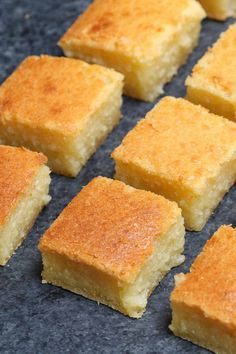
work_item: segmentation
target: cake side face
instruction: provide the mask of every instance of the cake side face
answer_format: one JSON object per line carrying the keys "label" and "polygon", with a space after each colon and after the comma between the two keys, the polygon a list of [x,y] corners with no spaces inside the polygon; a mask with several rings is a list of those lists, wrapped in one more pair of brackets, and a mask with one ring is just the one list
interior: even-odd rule
{"label": "cake side face", "polygon": [[158,285],[165,275],[173,268],[181,264],[185,258],[183,255],[185,238],[185,231],[183,223],[183,219],[180,215],[175,224],[155,243],[154,251],[144,265],[133,284],[123,287],[120,292],[123,305],[127,314],[132,317],[138,318],[142,316],[146,308],[148,298],[157,285]]}
{"label": "cake side face", "polygon": [[[88,184],[68,206],[40,240],[39,248],[43,256],[44,269],[42,275],[45,281],[58,285],[82,295],[110,306],[132,317],[140,317],[145,309],[147,298],[153,289],[168,270],[183,261],[182,253],[184,241],[184,228],[180,210],[177,205],[151,193],[137,190],[118,181],[114,181],[106,178],[98,177]],[[168,254],[161,264],[156,263],[156,275],[150,270],[146,265],[156,252],[162,254],[161,249],[167,247],[168,239],[164,237],[169,233],[173,240]],[[140,280],[136,282],[144,268],[144,283]],[[132,296],[136,301],[129,302]],[[140,292],[135,290],[135,283]],[[138,296],[143,298],[138,300]],[[169,232],[173,229],[173,233]]]}
{"label": "cake side face", "polygon": [[175,334],[185,339],[189,340],[214,352],[219,353],[231,354],[235,353],[236,337],[236,318],[235,314],[236,288],[235,266],[236,240],[236,232],[232,227],[226,226],[222,226],[206,244],[202,252],[197,258],[193,264],[190,271],[187,275],[178,275],[176,286],[171,295],[171,303],[173,314],[173,319],[170,327]]}
{"label": "cake side face", "polygon": [[233,0],[198,0],[201,4],[205,10],[208,16],[209,17],[218,20],[225,20],[226,18],[231,16],[234,17],[236,16],[236,10],[235,1]]}
{"label": "cake side face", "polygon": [[108,272],[113,276],[121,281],[132,282],[140,268],[153,251],[154,239],[165,233],[171,224],[175,222],[176,218],[180,211],[176,204],[168,201],[164,198],[149,192],[137,190],[118,181],[114,181],[107,178],[99,177],[93,180],[85,187],[81,191],[64,210],[59,217],[48,230],[43,237],[39,245],[40,249],[58,253],[80,263],[85,263],[104,271]]}
{"label": "cake side face", "polygon": [[[60,57],[43,56],[32,56],[25,59],[16,70],[0,87],[0,111],[1,119],[5,120],[14,119],[19,125],[21,122],[30,124],[31,127],[41,128],[42,126],[51,130],[72,135],[77,135],[86,122],[88,116],[96,112],[96,111],[107,98],[107,93],[115,81],[122,81],[122,75],[112,70],[107,69],[97,65],[90,65],[81,61]],[[19,90],[19,86],[24,89],[24,96]]]}
{"label": "cake side face", "polygon": [[134,318],[140,318],[144,312],[146,307],[148,298],[151,293],[170,269],[179,265],[185,260],[182,254],[184,247],[184,238],[185,232],[181,215],[165,235],[164,233],[161,238],[155,242],[154,250],[153,254],[149,257],[132,284],[128,284],[122,281],[117,281],[117,279],[105,272],[86,264],[78,263],[56,253],[51,253],[46,250],[42,250],[43,268],[42,276],[44,282],[53,284],[108,306],[123,313],[124,314]]}
{"label": "cake side face", "polygon": [[[165,98],[125,137],[122,144],[111,153],[116,165],[116,178],[136,187],[157,193],[177,202],[182,209],[186,227],[195,230],[201,229],[212,211],[235,181],[236,173],[236,164],[235,157],[236,149],[235,140],[236,128],[234,124],[222,118],[211,114],[203,108],[192,104],[182,99]],[[212,194],[209,198],[205,196]]]}
{"label": "cake side face", "polygon": [[125,75],[125,93],[136,98],[151,101],[162,92],[162,86],[171,79],[178,69],[185,61],[188,55],[196,45],[199,34],[201,21],[205,15],[204,11],[196,1],[190,0],[180,0],[177,5],[169,0],[165,2],[161,0],[155,1],[151,0],[145,1],[141,0],[125,2],[121,0],[96,0],[75,22],[63,37],[58,41],[66,56],[82,59],[89,62],[96,63],[113,68]]}
{"label": "cake side face", "polygon": [[23,148],[17,148],[6,146],[0,145],[0,185],[1,197],[0,220],[0,226],[4,224],[8,216],[16,205],[19,199],[29,187],[32,183],[32,181],[35,176],[40,168],[47,162],[47,158],[42,154],[36,153]]}
{"label": "cake side face", "polygon": [[8,260],[19,245],[26,236],[43,206],[47,204],[50,199],[48,193],[50,181],[50,171],[48,167],[43,164],[48,160],[41,154],[35,153],[25,149],[0,146],[0,168],[1,172],[0,177],[1,202],[0,221],[0,265],[5,265]]}
{"label": "cake side face", "polygon": [[[11,76],[6,80],[0,88],[0,139],[1,143],[18,146],[25,146],[33,150],[43,152],[48,158],[50,167],[56,172],[71,176],[75,176],[87,160],[118,122],[121,116],[120,110],[123,81],[122,75],[112,70],[95,65],[89,65],[80,61],[64,58],[41,56],[41,57],[28,57]],[[24,95],[20,94],[19,87],[24,88]]]}
{"label": "cake side face", "polygon": [[192,74],[186,79],[187,93],[187,98],[194,103],[200,104],[204,106],[214,113],[220,115],[224,116],[232,120],[236,121],[236,82],[234,72],[233,64],[236,53],[236,48],[235,44],[236,36],[236,25],[232,25],[227,31],[223,33],[213,47],[209,49],[205,55],[200,59],[193,69]]}

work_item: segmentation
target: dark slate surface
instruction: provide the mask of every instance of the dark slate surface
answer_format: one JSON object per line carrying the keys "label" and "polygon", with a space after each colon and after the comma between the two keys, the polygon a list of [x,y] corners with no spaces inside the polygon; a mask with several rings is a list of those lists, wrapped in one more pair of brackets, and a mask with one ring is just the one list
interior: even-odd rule
{"label": "dark slate surface", "polygon": [[[90,160],[76,179],[53,175],[51,189],[52,201],[39,217],[29,236],[5,267],[0,269],[0,352],[5,354],[16,353],[28,354],[77,353],[150,353],[167,354],[206,353],[208,352],[173,336],[168,328],[171,318],[169,302],[169,295],[173,285],[173,275],[178,272],[187,272],[190,265],[206,241],[222,223],[235,225],[236,217],[236,188],[232,189],[215,212],[202,232],[198,233],[187,233],[185,254],[186,262],[181,266],[168,274],[150,298],[145,316],[138,320],[130,319],[108,308],[56,287],[41,284],[41,259],[37,247],[39,238],[60,212],[82,187],[97,175],[113,176],[114,166],[109,156],[114,147],[118,145],[122,138],[153,105],[125,98],[123,109],[124,117],[122,121]],[[56,45],[57,41],[81,11],[85,9],[89,1],[77,0],[20,0],[0,0],[0,81],[2,82],[27,55],[46,53],[54,55],[63,55]],[[222,23],[208,21],[204,22],[199,46],[165,90],[165,95],[184,96],[184,81],[196,61],[205,51],[208,46],[215,41],[220,32],[224,31],[233,20]]]}

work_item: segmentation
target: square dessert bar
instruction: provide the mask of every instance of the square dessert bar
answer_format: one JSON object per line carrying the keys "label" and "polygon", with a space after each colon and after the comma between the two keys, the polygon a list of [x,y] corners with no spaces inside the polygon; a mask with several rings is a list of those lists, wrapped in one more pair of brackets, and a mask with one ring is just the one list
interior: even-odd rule
{"label": "square dessert bar", "polygon": [[236,15],[236,4],[235,0],[198,0],[201,4],[205,10],[208,16],[208,17],[219,20],[224,20],[228,17],[232,16],[235,17]]}
{"label": "square dessert bar", "polygon": [[231,186],[235,183],[236,177],[236,125],[228,120],[209,113],[205,108],[195,105],[183,99],[176,99],[169,96],[160,101],[153,110],[148,113],[145,119],[141,120],[137,125],[124,139],[122,143],[112,154],[116,164],[116,178],[132,186],[157,193],[177,202],[182,209],[186,228],[197,231],[202,229],[214,209]]}
{"label": "square dessert bar", "polygon": [[40,241],[39,247],[43,258],[43,281],[57,285],[88,298],[107,305],[127,315],[137,318],[141,316],[145,310],[148,298],[154,288],[171,268],[180,264],[185,258],[181,255],[184,245],[184,229],[181,211],[176,204],[149,192],[137,190],[120,182],[98,176],[90,182],[72,201],[64,210],[58,218],[46,232]]}
{"label": "square dessert bar", "polygon": [[59,45],[67,56],[76,58],[114,68],[125,76],[125,93],[136,98],[152,102],[163,90],[163,85],[168,82],[186,60],[188,55],[193,49],[197,43],[201,26],[201,20],[205,17],[205,13],[200,4],[194,0],[131,0],[127,1],[121,0],[95,0],[77,20],[60,40]]}
{"label": "square dessert bar", "polygon": [[179,274],[176,278],[176,286],[171,295],[171,304],[173,316],[172,322],[170,328],[174,334],[219,354],[235,354],[236,350],[236,314],[235,310],[236,306],[236,230],[228,226],[222,226],[206,244],[203,250],[194,262],[188,274]]}
{"label": "square dessert bar", "polygon": [[200,104],[216,114],[224,116],[236,122],[236,67],[235,63],[236,53],[236,25],[232,25],[227,31],[222,34],[220,38],[211,49],[208,50],[206,54],[202,57],[193,69],[192,74],[186,79],[187,91],[187,99],[195,103]]}
{"label": "square dessert bar", "polygon": [[47,161],[46,157],[41,154],[34,152],[25,149],[5,146],[0,146],[0,235],[0,265],[5,265],[13,253],[21,243],[33,225],[36,218],[43,207],[49,202],[50,198],[48,194],[49,186],[50,182],[49,169],[45,164]]}
{"label": "square dessert bar", "polygon": [[65,58],[45,56],[32,56],[27,58],[9,78],[0,86],[0,143],[9,145],[22,146],[44,153],[48,158],[49,165],[53,171],[64,175],[75,176],[107,135],[118,122],[121,116],[120,109],[123,80],[123,76],[110,69],[95,65],[90,65],[81,61]]}

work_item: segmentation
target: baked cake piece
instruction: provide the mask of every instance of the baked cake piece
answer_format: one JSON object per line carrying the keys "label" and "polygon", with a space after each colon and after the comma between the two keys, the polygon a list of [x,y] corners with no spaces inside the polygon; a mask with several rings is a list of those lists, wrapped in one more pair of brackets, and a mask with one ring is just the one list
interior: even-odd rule
{"label": "baked cake piece", "polygon": [[123,76],[110,69],[95,65],[90,65],[81,61],[72,59],[46,56],[30,56],[19,67],[3,84],[0,88],[0,143],[5,144],[26,147],[44,153],[48,158],[49,165],[53,171],[64,175],[75,176],[107,135],[118,122],[121,116],[120,112]]}
{"label": "baked cake piece", "polygon": [[235,354],[236,346],[236,314],[235,310],[236,306],[236,230],[228,226],[222,226],[207,243],[202,252],[197,258],[193,264],[188,274],[179,274],[176,278],[176,286],[171,295],[171,304],[173,315],[172,322],[170,328],[174,334],[219,354]]}
{"label": "baked cake piece", "polygon": [[214,46],[201,58],[194,68],[192,74],[186,79],[187,91],[187,99],[195,103],[201,104],[214,113],[224,116],[232,120],[236,121],[236,71],[235,67],[236,49],[236,25],[233,25],[225,32],[221,36]]}
{"label": "baked cake piece", "polygon": [[201,4],[207,13],[208,17],[218,20],[225,20],[226,18],[231,16],[236,17],[236,4],[235,0],[198,0]]}
{"label": "baked cake piece", "polygon": [[79,16],[77,20],[60,40],[59,45],[67,56],[82,59],[89,62],[101,64],[115,69],[125,75],[125,93],[136,98],[152,102],[163,90],[163,85],[168,82],[186,60],[189,54],[197,44],[201,25],[201,20],[205,17],[205,13],[200,4],[194,0],[131,0],[127,1],[121,0],[95,0],[88,8],[83,15]]}
{"label": "baked cake piece", "polygon": [[0,235],[0,265],[5,265],[14,252],[24,239],[34,223],[35,220],[42,208],[49,202],[50,198],[48,194],[50,181],[49,168],[44,164],[48,161],[44,155],[21,148],[10,147],[6,146],[0,146]]}
{"label": "baked cake piece", "polygon": [[183,99],[177,99],[170,97],[166,97],[147,115],[146,119],[140,121],[137,125],[124,139],[122,143],[112,154],[116,164],[116,178],[132,186],[157,193],[177,202],[182,209],[186,228],[197,231],[202,229],[212,212],[229,189],[235,183],[236,177],[236,124],[225,119],[209,113],[205,108],[195,105]]}
{"label": "baked cake piece", "polygon": [[154,288],[171,268],[180,264],[185,258],[181,255],[184,245],[184,229],[181,211],[176,204],[149,192],[137,190],[120,182],[98,176],[90,182],[71,202],[43,236],[40,242],[39,246],[43,259],[43,281],[57,285],[88,298],[107,305],[131,317],[140,318],[145,310],[148,298]]}

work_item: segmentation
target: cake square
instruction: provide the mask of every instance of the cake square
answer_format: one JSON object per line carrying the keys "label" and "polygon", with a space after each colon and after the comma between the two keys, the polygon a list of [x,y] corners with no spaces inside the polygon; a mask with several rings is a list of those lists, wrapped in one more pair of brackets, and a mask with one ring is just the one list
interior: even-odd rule
{"label": "cake square", "polygon": [[152,101],[163,92],[163,86],[170,80],[187,58],[197,43],[201,26],[201,20],[205,17],[205,13],[200,4],[194,0],[180,0],[176,1],[170,0],[95,0],[77,20],[60,40],[59,44],[66,56],[78,58],[113,68],[125,75],[125,94],[146,101]]}
{"label": "cake square", "polygon": [[0,265],[5,265],[14,252],[29,232],[37,217],[42,208],[49,202],[50,198],[48,194],[50,179],[50,169],[44,164],[48,161],[44,155],[21,148],[4,146],[0,145],[0,233]]}
{"label": "cake square", "polygon": [[194,262],[188,274],[179,274],[176,278],[176,286],[171,295],[171,304],[173,316],[172,322],[170,328],[176,335],[217,353],[224,354],[235,354],[236,342],[236,312],[235,314],[236,303],[236,230],[228,226],[222,226],[206,244],[203,250]]}
{"label": "cake square", "polygon": [[64,175],[75,176],[107,135],[118,122],[121,116],[120,107],[122,102],[121,93],[122,95],[123,76],[110,69],[95,65],[90,65],[81,61],[73,59],[45,56],[33,56],[26,58],[18,68],[0,87],[0,143],[9,145],[22,146],[44,153],[48,158],[48,163],[53,171]]}
{"label": "cake square", "polygon": [[235,0],[198,0],[201,4],[205,10],[208,16],[209,17],[213,19],[220,20],[225,20],[226,18],[231,16],[234,17],[236,16],[236,4]]}
{"label": "cake square", "polygon": [[147,114],[146,118],[140,121],[135,128],[128,133],[119,147],[115,149],[112,155],[116,165],[116,178],[136,188],[152,191],[178,203],[182,210],[185,221],[186,229],[198,231],[202,229],[212,212],[228,190],[235,183],[236,177],[236,125],[228,120],[210,113],[204,108],[193,104],[181,98],[166,97]]}
{"label": "cake square", "polygon": [[213,47],[209,49],[205,55],[198,62],[193,69],[192,74],[186,79],[187,93],[187,99],[194,103],[200,104],[204,106],[214,113],[225,117],[236,122],[236,70],[235,66],[236,48],[236,25],[232,25],[227,31],[223,33]]}
{"label": "cake square", "polygon": [[58,218],[46,232],[40,241],[39,246],[43,260],[43,282],[48,282],[114,308],[126,315],[136,318],[141,317],[145,309],[149,295],[158,283],[171,268],[180,264],[185,258],[181,255],[184,245],[184,236],[185,232],[181,212],[176,203],[171,202],[162,197],[149,192],[137,190],[120,182],[102,177],[97,177],[90,182],[72,201],[64,210]]}

